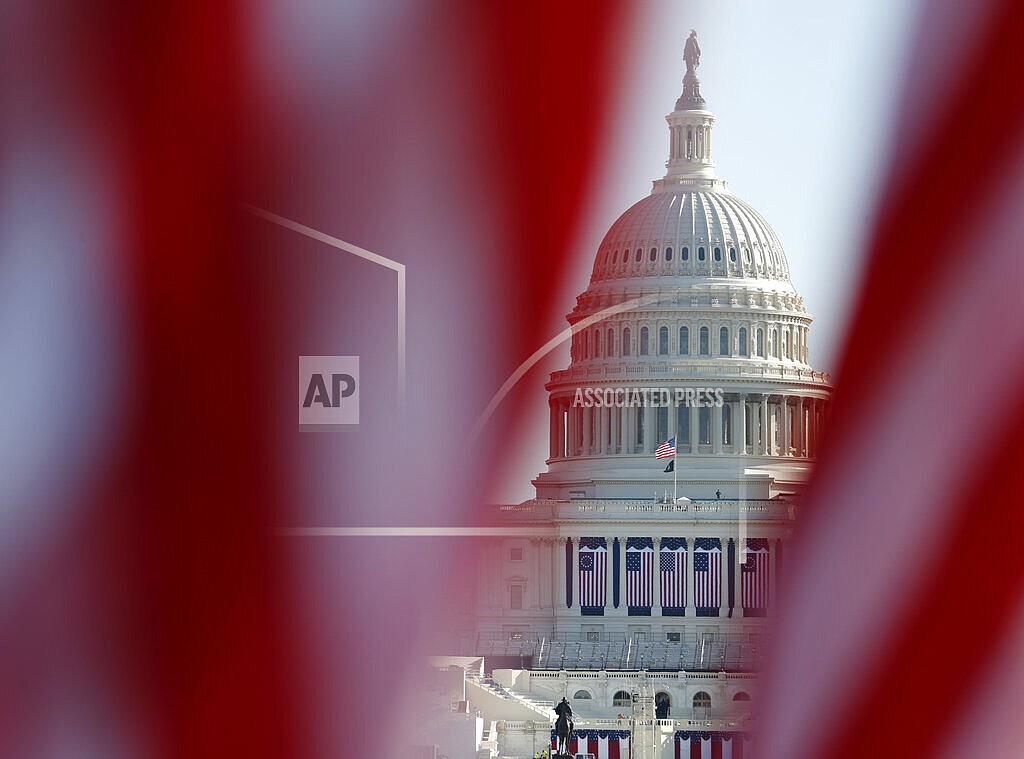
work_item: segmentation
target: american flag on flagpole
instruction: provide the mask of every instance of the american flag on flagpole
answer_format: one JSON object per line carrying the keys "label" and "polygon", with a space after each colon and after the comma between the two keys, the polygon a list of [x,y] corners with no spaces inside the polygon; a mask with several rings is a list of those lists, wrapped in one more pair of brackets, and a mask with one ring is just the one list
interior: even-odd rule
{"label": "american flag on flagpole", "polygon": [[636,610],[645,609],[649,615],[652,604],[653,569],[653,540],[649,538],[631,538],[627,540],[626,553],[626,604],[632,614]]}
{"label": "american flag on flagpole", "polygon": [[604,608],[606,601],[607,571],[607,548],[603,538],[584,538],[580,540],[579,559],[579,578],[580,604],[581,608],[593,609]]}
{"label": "american flag on flagpole", "polygon": [[659,559],[661,602],[662,609],[684,609],[686,604],[685,583],[686,561],[686,544],[684,539],[675,540],[666,538],[662,542]]}
{"label": "american flag on flagpole", "polygon": [[761,539],[748,539],[744,552],[744,560],[741,566],[742,590],[742,603],[744,614],[753,616],[759,613],[764,613],[768,606],[769,596],[769,549],[767,540]]}
{"label": "american flag on flagpole", "polygon": [[655,451],[655,459],[670,458],[676,456],[676,439],[673,437],[659,445]]}
{"label": "american flag on flagpole", "polygon": [[694,598],[696,609],[713,609],[717,611],[721,605],[721,545],[719,539],[698,538],[695,542],[693,562],[694,582]]}

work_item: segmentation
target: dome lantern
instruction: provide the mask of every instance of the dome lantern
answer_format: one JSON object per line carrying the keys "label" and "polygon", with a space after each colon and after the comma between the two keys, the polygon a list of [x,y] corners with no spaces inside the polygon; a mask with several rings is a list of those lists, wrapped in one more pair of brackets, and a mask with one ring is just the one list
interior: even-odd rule
{"label": "dome lantern", "polygon": [[691,31],[684,48],[684,61],[686,65],[686,73],[683,80],[683,91],[676,103],[675,110],[666,117],[670,131],[670,154],[666,166],[668,170],[663,185],[694,184],[715,186],[719,181],[715,173],[712,152],[711,134],[715,119],[700,91],[700,82],[695,70],[700,64],[701,51],[698,44],[695,31]]}

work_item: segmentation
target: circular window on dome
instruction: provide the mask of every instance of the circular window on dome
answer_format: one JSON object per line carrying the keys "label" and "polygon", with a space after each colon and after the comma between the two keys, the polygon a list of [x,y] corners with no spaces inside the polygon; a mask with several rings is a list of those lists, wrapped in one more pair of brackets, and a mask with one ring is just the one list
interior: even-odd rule
{"label": "circular window on dome", "polygon": [[671,261],[673,257],[673,250],[671,247],[667,247],[665,251],[665,260],[667,261]]}
{"label": "circular window on dome", "polygon": [[652,262],[656,261],[658,252],[657,248],[652,247],[649,252],[649,261]]}
{"label": "circular window on dome", "polygon": [[639,263],[641,261],[642,257],[642,249],[638,248],[635,253],[635,262]]}
{"label": "circular window on dome", "polygon": [[706,257],[705,247],[699,247],[698,250],[698,260],[700,261],[704,261]]}
{"label": "circular window on dome", "polygon": [[719,263],[722,259],[721,250],[719,247],[715,247],[713,252],[714,254],[714,260]]}
{"label": "circular window on dome", "polygon": [[737,255],[735,247],[731,247],[729,251],[729,254],[731,262],[737,262]]}
{"label": "circular window on dome", "polygon": [[681,258],[684,262],[689,260],[689,248],[684,246],[681,250]]}

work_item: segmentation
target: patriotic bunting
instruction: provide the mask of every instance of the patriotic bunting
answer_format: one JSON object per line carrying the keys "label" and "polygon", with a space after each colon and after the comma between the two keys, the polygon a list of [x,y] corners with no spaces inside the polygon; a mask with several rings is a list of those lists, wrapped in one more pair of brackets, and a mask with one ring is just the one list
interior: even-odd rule
{"label": "patriotic bunting", "polygon": [[652,604],[653,570],[654,547],[652,538],[627,538],[626,545],[626,599],[629,615],[636,616],[650,616]]}

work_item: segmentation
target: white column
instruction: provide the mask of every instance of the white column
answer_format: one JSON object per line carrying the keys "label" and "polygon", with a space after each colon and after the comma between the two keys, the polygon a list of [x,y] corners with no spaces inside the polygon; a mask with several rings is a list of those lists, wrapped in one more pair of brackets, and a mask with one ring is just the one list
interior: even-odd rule
{"label": "white column", "polygon": [[567,401],[566,414],[566,457],[570,458],[575,456],[576,410],[571,401]]}
{"label": "white column", "polygon": [[652,405],[643,406],[643,412],[645,416],[643,453],[653,453],[656,444],[654,440],[656,437],[656,427],[657,409]]}
{"label": "white column", "polygon": [[747,421],[746,395],[741,393],[737,396],[736,411],[733,416],[733,434],[736,452],[741,455],[746,455],[747,434],[746,432],[747,428],[746,419]]}
{"label": "white column", "polygon": [[782,456],[790,456],[791,438],[791,423],[788,399],[786,396],[781,396],[781,424],[782,428],[780,437],[781,453]]}
{"label": "white column", "polygon": [[695,455],[699,450],[699,424],[700,408],[696,406],[690,406],[689,411],[690,443],[690,452]]}
{"label": "white column", "polygon": [[768,421],[768,402],[767,395],[762,395],[760,405],[760,432],[758,444],[758,449],[761,456],[768,455],[770,439]]}
{"label": "white column", "polygon": [[617,407],[611,407],[609,410],[611,430],[611,442],[609,448],[609,453],[613,454],[621,450],[620,427],[621,413],[621,409]]}
{"label": "white column", "polygon": [[797,442],[798,456],[805,457],[808,455],[807,450],[807,420],[805,410],[804,398],[800,397],[797,404],[798,436]]}
{"label": "white column", "polygon": [[721,454],[723,450],[723,414],[722,407],[716,405],[711,408],[710,422],[711,424],[711,438],[714,454]]}
{"label": "white column", "polygon": [[580,407],[580,413],[582,424],[582,455],[587,456],[592,454],[592,436],[593,414],[594,409],[587,407]]}
{"label": "white column", "polygon": [[553,398],[549,398],[549,459],[556,459],[556,440],[557,418],[556,404]]}

